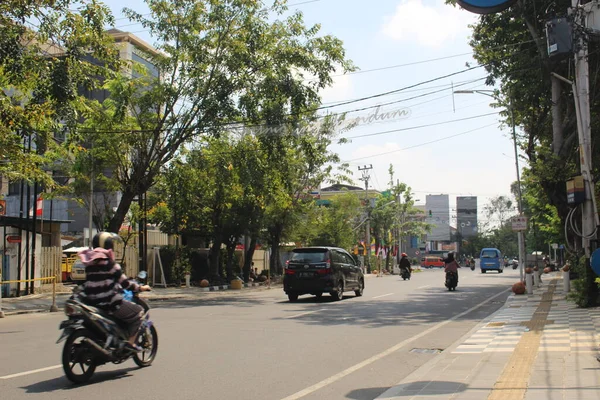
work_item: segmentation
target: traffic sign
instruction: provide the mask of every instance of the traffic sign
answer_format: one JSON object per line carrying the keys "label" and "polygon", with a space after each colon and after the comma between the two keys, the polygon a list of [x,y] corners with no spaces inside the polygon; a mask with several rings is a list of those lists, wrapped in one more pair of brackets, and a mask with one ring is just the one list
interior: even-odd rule
{"label": "traffic sign", "polygon": [[415,251],[415,255],[420,255],[420,251],[416,250],[418,251]]}
{"label": "traffic sign", "polygon": [[12,235],[7,235],[6,237],[6,241],[9,243],[21,243],[21,238],[20,236]]}
{"label": "traffic sign", "polygon": [[518,217],[513,217],[511,221],[512,223],[512,230],[515,231],[523,231],[527,230],[528,225],[528,221],[527,217],[523,216],[516,216]]}

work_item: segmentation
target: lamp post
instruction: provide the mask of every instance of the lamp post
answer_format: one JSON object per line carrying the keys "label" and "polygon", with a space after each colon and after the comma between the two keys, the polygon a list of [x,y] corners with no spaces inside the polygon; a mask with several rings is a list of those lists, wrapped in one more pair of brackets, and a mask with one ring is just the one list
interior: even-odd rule
{"label": "lamp post", "polygon": [[[481,94],[492,98],[504,105],[508,110],[510,115],[515,158],[515,163],[517,178],[518,209],[519,214],[521,217],[523,212],[522,201],[522,195],[519,164],[518,159],[518,153],[516,135],[516,129],[512,104],[510,103],[506,104],[496,96],[492,90],[457,90],[453,93],[460,94]],[[518,230],[519,263],[520,277],[522,282],[524,278],[524,263],[526,262],[525,249],[524,235],[522,230]]]}

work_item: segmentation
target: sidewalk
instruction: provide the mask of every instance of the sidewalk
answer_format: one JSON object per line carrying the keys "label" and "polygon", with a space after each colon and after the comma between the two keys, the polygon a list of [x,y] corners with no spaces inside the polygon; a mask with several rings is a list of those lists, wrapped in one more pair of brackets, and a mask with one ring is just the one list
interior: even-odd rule
{"label": "sidewalk", "polygon": [[[200,287],[181,288],[173,287],[165,288],[155,287],[152,291],[141,293],[141,297],[150,301],[163,301],[183,299],[191,300],[201,298],[209,292],[223,291],[234,292],[242,292],[268,287],[263,283],[248,283],[240,290],[229,289],[229,285],[202,288]],[[52,293],[43,293],[18,297],[2,298],[1,309],[6,316],[21,314],[32,313],[49,312],[52,302]],[[73,287],[65,286],[63,290],[56,295],[56,304],[60,312],[62,312],[65,301],[70,297]],[[281,284],[272,284],[270,288],[280,288]]]}
{"label": "sidewalk", "polygon": [[583,400],[600,399],[600,363],[595,358],[599,354],[600,334],[600,308],[580,309],[566,300],[561,276],[553,273],[544,275],[544,284],[531,295],[510,296],[504,307],[489,317],[449,348],[414,372],[396,386],[382,394],[377,399],[388,399],[522,400],[541,400],[564,399]]}

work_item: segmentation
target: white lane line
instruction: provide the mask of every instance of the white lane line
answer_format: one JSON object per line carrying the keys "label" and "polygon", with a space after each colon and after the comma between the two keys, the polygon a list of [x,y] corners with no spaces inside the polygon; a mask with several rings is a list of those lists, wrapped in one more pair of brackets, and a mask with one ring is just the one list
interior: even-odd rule
{"label": "white lane line", "polygon": [[295,318],[306,315],[314,313],[325,310],[323,309],[319,309],[317,310],[305,312],[290,316],[284,318],[286,319],[290,319]]}
{"label": "white lane line", "polygon": [[422,289],[432,286],[430,285],[426,285],[424,286],[418,287],[418,289]]}
{"label": "white lane line", "polygon": [[48,367],[27,371],[18,373],[4,376],[1,376],[0,379],[4,380],[19,377],[46,371],[62,368],[62,365],[56,365]]}
{"label": "white lane line", "polygon": [[507,289],[483,301],[476,306],[473,307],[424,331],[393,346],[386,350],[340,372],[318,383],[291,395],[281,400],[294,400],[299,399],[335,382],[356,371],[385,357],[395,352],[410,343],[438,329],[483,306],[489,302],[502,295],[512,289]]}
{"label": "white lane line", "polygon": [[372,299],[375,299],[384,297],[389,296],[395,294],[393,293],[389,293],[387,294],[381,295],[373,297]]}

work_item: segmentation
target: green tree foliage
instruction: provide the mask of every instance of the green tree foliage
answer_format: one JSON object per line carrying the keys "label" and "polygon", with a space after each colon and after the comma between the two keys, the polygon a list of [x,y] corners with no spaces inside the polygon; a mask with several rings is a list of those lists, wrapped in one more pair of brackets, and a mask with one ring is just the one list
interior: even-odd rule
{"label": "green tree foliage", "polygon": [[348,191],[348,192],[334,196],[329,206],[323,206],[318,209],[320,212],[317,218],[306,223],[315,227],[315,236],[308,241],[309,245],[331,246],[340,247],[349,250],[358,243],[359,239],[363,237],[364,228],[360,230],[356,228],[361,222],[360,217],[363,217],[364,208],[357,194]]}
{"label": "green tree foliage", "polygon": [[[319,36],[319,26],[305,27],[300,12],[283,19],[273,18],[273,12],[279,16],[286,8],[279,2],[269,9],[259,0],[210,1],[206,0],[167,2],[160,0],[146,0],[150,13],[142,15],[130,9],[123,10],[132,21],[140,23],[157,41],[158,52],[147,55],[160,71],[160,77],[133,78],[117,93],[111,93],[122,124],[131,115],[140,129],[112,137],[122,147],[119,156],[127,159],[128,168],[117,176],[121,187],[120,203],[109,224],[109,229],[114,230],[119,227],[134,197],[152,187],[163,167],[176,157],[184,145],[211,135],[217,136],[249,124],[292,125],[292,129],[315,112],[305,113],[319,103],[319,91],[332,83],[331,74],[338,67],[346,68],[351,66],[345,59],[341,41],[331,36]],[[280,145],[282,141],[265,138],[264,143],[273,143],[269,163],[278,169],[281,165],[273,160],[272,153],[280,157],[293,156],[296,150]],[[306,80],[304,74],[310,74],[314,79]]]}
{"label": "green tree foliage", "polygon": [[[0,3],[0,88],[0,135],[0,173],[12,180],[36,180],[51,188],[55,183],[44,170],[53,169],[53,163],[64,156],[56,142],[60,142],[65,132],[73,129],[81,115],[82,99],[79,88],[92,89],[98,85],[98,76],[111,76],[109,68],[87,62],[91,58],[103,61],[107,66],[116,67],[116,55],[111,44],[111,40],[104,32],[105,25],[113,21],[110,10],[98,1],[66,0],[61,1],[43,0],[7,0]],[[27,152],[23,144],[23,138],[31,134],[34,141],[32,153]]]}

